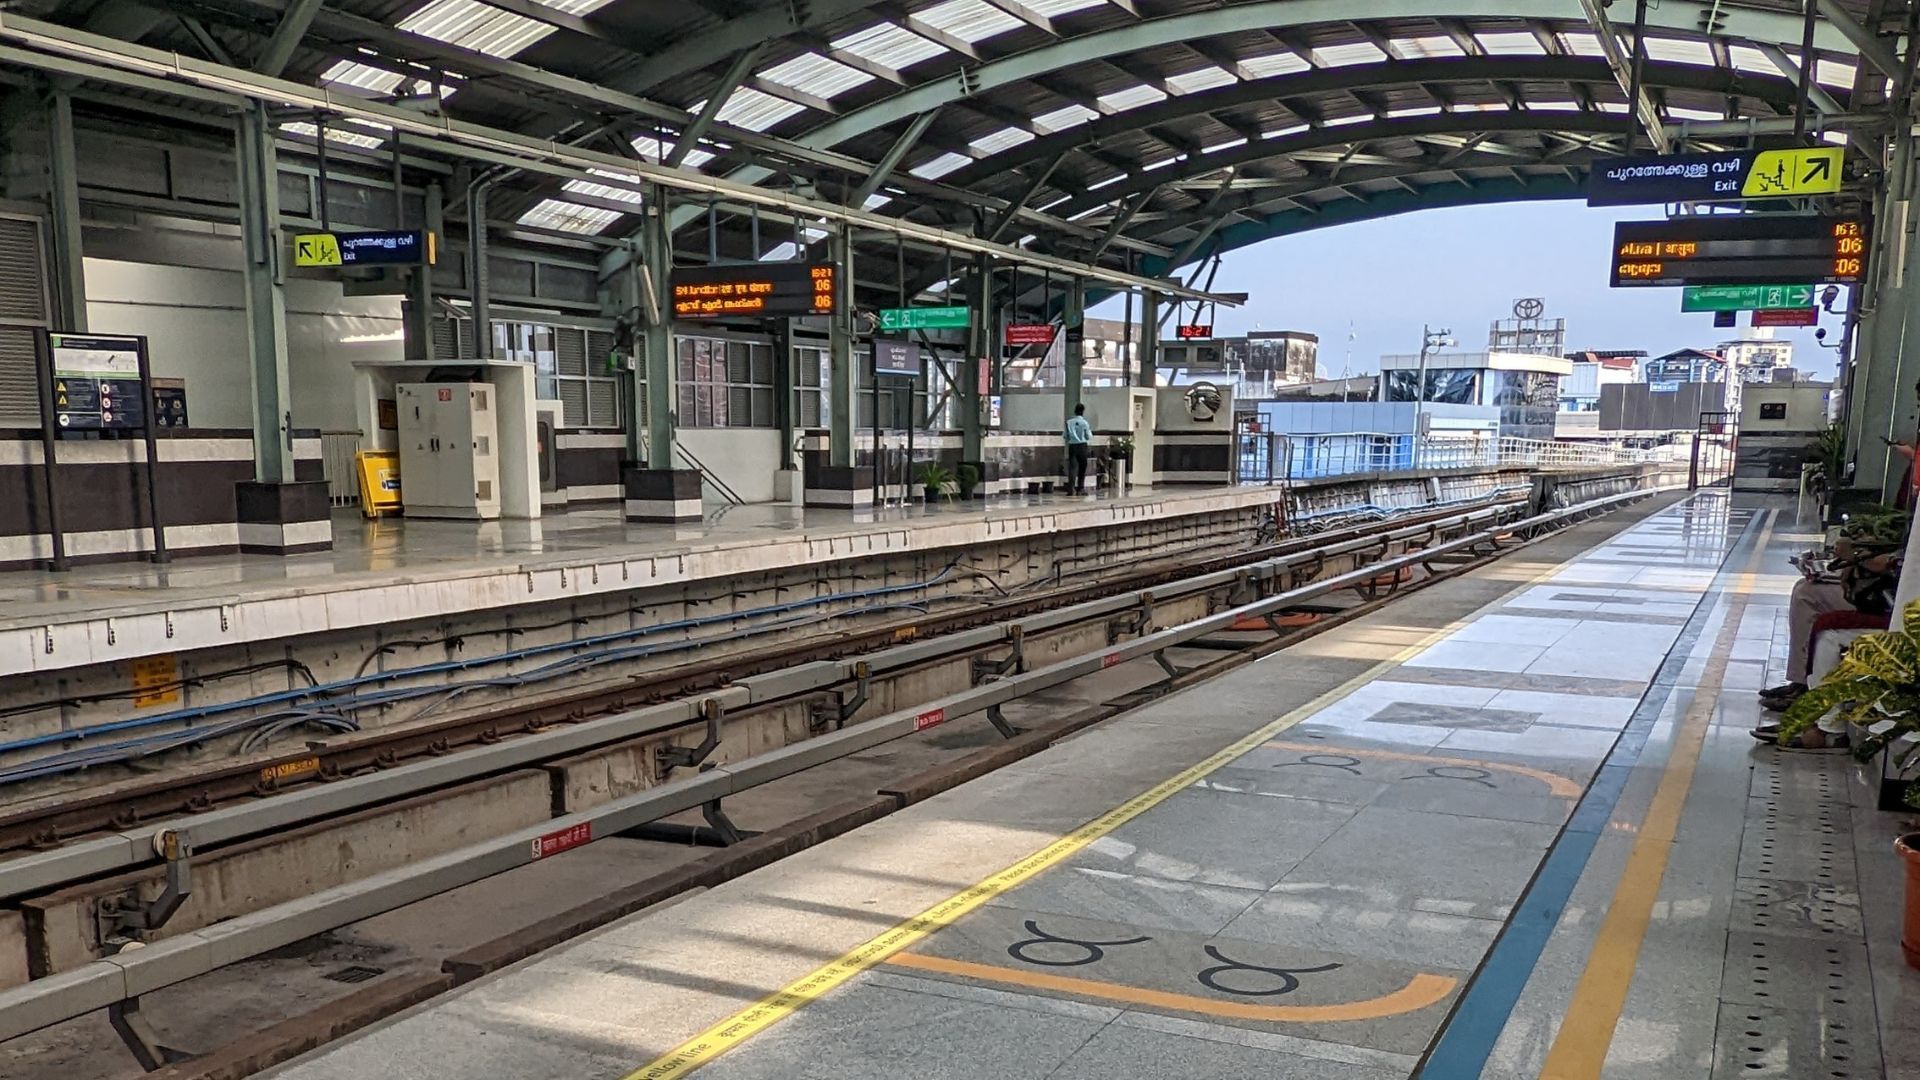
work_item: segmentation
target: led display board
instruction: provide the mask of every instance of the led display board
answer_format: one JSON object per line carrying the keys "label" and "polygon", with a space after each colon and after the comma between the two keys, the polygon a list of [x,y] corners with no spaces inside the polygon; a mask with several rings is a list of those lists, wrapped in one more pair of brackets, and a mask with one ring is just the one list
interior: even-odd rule
{"label": "led display board", "polygon": [[1209,339],[1213,337],[1213,324],[1182,324],[1177,326],[1177,337],[1182,340]]}
{"label": "led display board", "polygon": [[1686,217],[1660,221],[1616,223],[1609,282],[1615,287],[1824,283],[1852,284],[1861,280],[1865,266],[1866,236],[1863,222],[1854,217],[1746,215]]}
{"label": "led display board", "polygon": [[730,317],[785,317],[832,314],[836,310],[837,278],[834,265],[797,262],[765,262],[673,268],[671,281],[674,316],[680,319],[704,319]]}

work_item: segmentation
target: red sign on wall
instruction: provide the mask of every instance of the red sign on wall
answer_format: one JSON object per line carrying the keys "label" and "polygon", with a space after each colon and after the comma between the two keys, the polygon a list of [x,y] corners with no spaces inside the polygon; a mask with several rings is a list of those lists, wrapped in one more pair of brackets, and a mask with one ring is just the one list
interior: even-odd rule
{"label": "red sign on wall", "polygon": [[1010,345],[1045,345],[1051,343],[1057,328],[1050,324],[1010,323],[1005,328],[1005,344]]}
{"label": "red sign on wall", "polygon": [[1755,327],[1805,327],[1818,325],[1819,308],[1808,308],[1764,309],[1753,311],[1751,325]]}
{"label": "red sign on wall", "polygon": [[1209,339],[1213,337],[1213,324],[1184,324],[1177,326],[1177,337],[1182,340],[1203,339]]}

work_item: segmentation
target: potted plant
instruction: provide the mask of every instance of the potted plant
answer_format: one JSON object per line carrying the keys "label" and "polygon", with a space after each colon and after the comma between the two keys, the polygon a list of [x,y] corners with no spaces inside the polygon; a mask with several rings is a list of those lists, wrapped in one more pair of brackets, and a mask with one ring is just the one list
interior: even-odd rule
{"label": "potted plant", "polygon": [[1117,461],[1129,461],[1132,457],[1134,450],[1134,444],[1131,436],[1117,435],[1110,438],[1107,448],[1108,458]]}
{"label": "potted plant", "polygon": [[952,486],[954,479],[951,472],[937,462],[930,462],[921,466],[919,474],[926,503],[936,502]]}
{"label": "potted plant", "polygon": [[[1920,808],[1920,779],[1907,779],[1906,770],[1920,755],[1920,601],[1913,602],[1899,616],[1898,624],[1885,632],[1865,634],[1849,645],[1837,666],[1787,710],[1782,719],[1779,739],[1786,745],[1832,710],[1864,734],[1855,742],[1855,756],[1864,762],[1886,754],[1880,766],[1880,809],[1888,810]],[[1920,969],[1920,833],[1910,833],[1895,840],[1895,851],[1906,867],[1902,949],[1909,965]]]}
{"label": "potted plant", "polygon": [[1824,430],[1807,451],[1807,479],[1810,492],[1817,499],[1824,501],[1829,492],[1835,487],[1844,470],[1846,443],[1846,428],[1836,422]]}
{"label": "potted plant", "polygon": [[1920,808],[1920,779],[1908,780],[1904,774],[1920,757],[1920,600],[1908,605],[1888,631],[1863,634],[1847,647],[1839,663],[1787,710],[1781,721],[1779,741],[1786,746],[1822,718],[1838,709],[1838,717],[1864,733],[1854,744],[1854,754],[1861,762],[1871,761],[1883,753],[1880,805],[1884,809]]}
{"label": "potted plant", "polygon": [[973,464],[968,462],[959,464],[955,473],[955,481],[959,498],[963,500],[969,500],[973,498],[980,479],[979,469]]}

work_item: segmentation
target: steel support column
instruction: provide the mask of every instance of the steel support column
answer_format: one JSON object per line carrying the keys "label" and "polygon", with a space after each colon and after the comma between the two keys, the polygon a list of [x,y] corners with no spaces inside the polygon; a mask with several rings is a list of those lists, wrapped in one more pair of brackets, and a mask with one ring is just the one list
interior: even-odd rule
{"label": "steel support column", "polygon": [[[1915,244],[1916,214],[1915,140],[1908,125],[1900,124],[1893,133],[1893,151],[1873,235],[1875,288],[1848,396],[1850,443],[1857,466],[1852,486],[1880,493],[1889,502],[1906,464],[1883,443],[1883,438],[1910,443],[1914,438],[1915,391],[1912,384],[1920,363],[1905,363],[1908,348],[1920,340],[1920,312],[1914,309],[1920,298],[1920,245]],[[1895,101],[1905,100],[1905,94],[1896,94]]]}
{"label": "steel support column", "polygon": [[829,240],[829,259],[835,270],[840,291],[838,306],[829,321],[830,384],[829,389],[829,465],[836,467],[853,467],[856,463],[854,444],[854,412],[857,386],[854,359],[854,278],[853,253],[848,230],[842,226],[832,229]]}
{"label": "steel support column", "polygon": [[1146,290],[1142,299],[1142,334],[1138,348],[1139,358],[1133,385],[1152,388],[1157,384],[1157,362],[1159,351],[1160,295],[1157,291]]}
{"label": "steel support column", "polygon": [[1063,307],[1063,395],[1064,419],[1072,417],[1076,406],[1081,403],[1084,377],[1084,279],[1076,277],[1069,281]]}
{"label": "steel support column", "polygon": [[643,333],[646,388],[646,459],[649,469],[673,470],[676,433],[677,382],[672,325],[672,304],[670,280],[672,255],[666,224],[667,208],[663,189],[656,186],[648,200],[643,227],[642,255],[654,298],[642,306],[647,319]]}
{"label": "steel support column", "polygon": [[87,297],[83,256],[83,233],[79,198],[78,171],[71,95],[64,90],[55,90],[47,107],[52,244],[56,281],[56,326],[60,329],[83,332],[87,330]]}
{"label": "steel support column", "polygon": [[[432,328],[432,322],[435,306],[432,279],[432,266],[424,263],[409,269],[408,292],[405,319],[406,355],[411,359],[430,361],[436,359]],[[443,230],[444,196],[440,184],[436,181],[428,184],[424,197],[424,228],[437,238]]]}
{"label": "steel support column", "polygon": [[990,364],[997,348],[991,260],[980,254],[974,262],[972,307],[966,352],[958,367],[958,385],[953,388],[962,436],[962,462],[983,462],[984,434],[987,405],[983,395],[978,392],[982,372]]}
{"label": "steel support column", "polygon": [[256,103],[240,112],[237,127],[237,151],[245,307],[249,330],[248,345],[252,379],[255,480],[264,484],[285,484],[294,481],[289,368],[285,305],[285,283],[277,179],[277,161],[272,124],[264,105]]}
{"label": "steel support column", "polygon": [[490,178],[477,180],[470,186],[467,197],[468,239],[468,268],[467,279],[475,344],[473,356],[484,359],[493,357],[493,336],[491,330],[490,304],[491,296],[488,212],[489,191],[494,181]]}

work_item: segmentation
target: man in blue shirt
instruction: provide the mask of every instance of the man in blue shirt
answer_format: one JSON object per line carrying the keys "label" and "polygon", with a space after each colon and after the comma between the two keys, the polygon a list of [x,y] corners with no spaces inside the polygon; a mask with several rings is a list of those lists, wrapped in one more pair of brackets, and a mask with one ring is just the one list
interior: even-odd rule
{"label": "man in blue shirt", "polygon": [[1085,418],[1086,409],[1084,403],[1075,406],[1075,415],[1068,420],[1065,426],[1064,436],[1068,458],[1069,493],[1076,495],[1082,494],[1090,456],[1090,446],[1092,435],[1091,425]]}

